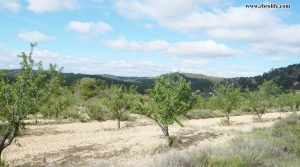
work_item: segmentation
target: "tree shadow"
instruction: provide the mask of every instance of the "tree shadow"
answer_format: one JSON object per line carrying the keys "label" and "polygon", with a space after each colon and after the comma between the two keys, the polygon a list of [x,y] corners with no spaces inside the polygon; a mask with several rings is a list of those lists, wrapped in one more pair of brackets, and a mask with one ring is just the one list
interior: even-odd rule
{"label": "tree shadow", "polygon": [[[104,146],[103,145],[93,144],[94,145],[82,146],[74,146],[67,149],[61,149],[61,150],[50,153],[45,153],[37,156],[29,155],[25,156],[30,159],[31,159],[31,162],[20,165],[18,166],[20,167],[31,166],[46,166],[50,167],[63,166],[84,166],[90,162],[93,162],[93,160],[99,160],[108,159],[125,154],[129,152],[129,147],[124,147],[119,150],[115,150],[110,152],[96,153],[92,150],[104,150]],[[55,161],[48,162],[47,158],[56,159]]]}
{"label": "tree shadow", "polygon": [[32,129],[27,129],[20,131],[20,134],[19,132],[18,137],[20,137],[20,138],[24,136],[36,136],[51,135],[66,134],[66,133],[70,134],[71,133],[75,133],[75,131],[69,130],[56,130],[55,128],[45,127],[44,128]]}
{"label": "tree shadow", "polygon": [[206,140],[212,140],[217,138],[222,135],[222,133],[216,134],[218,133],[206,132],[199,132],[195,130],[183,130],[175,134],[178,135],[182,141],[182,145],[183,147],[187,147],[192,145],[196,145],[198,142]]}

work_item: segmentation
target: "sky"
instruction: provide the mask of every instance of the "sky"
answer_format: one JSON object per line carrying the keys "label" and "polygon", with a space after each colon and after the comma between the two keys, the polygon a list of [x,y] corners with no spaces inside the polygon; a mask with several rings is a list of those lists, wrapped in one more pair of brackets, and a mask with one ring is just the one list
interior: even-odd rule
{"label": "sky", "polygon": [[[274,68],[283,67],[300,62],[300,1],[284,0],[273,1],[251,0],[238,1],[230,0],[0,0],[0,69],[14,69],[19,68],[19,60],[17,56],[20,52],[29,52],[31,42],[37,42],[38,44],[34,51],[33,58],[37,61],[42,61],[45,66],[52,63],[64,68],[64,72],[92,74],[109,74],[121,76],[156,76],[171,72],[179,72],[196,73],[220,77],[236,77],[260,75]],[[246,8],[246,4],[290,4],[290,9]]]}

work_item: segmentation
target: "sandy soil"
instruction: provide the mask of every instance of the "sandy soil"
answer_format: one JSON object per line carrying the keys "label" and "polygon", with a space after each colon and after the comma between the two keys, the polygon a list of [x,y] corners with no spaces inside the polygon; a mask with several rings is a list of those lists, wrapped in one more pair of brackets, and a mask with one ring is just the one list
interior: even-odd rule
{"label": "sandy soil", "polygon": [[[80,123],[57,124],[45,125],[31,125],[27,127],[15,141],[15,142],[4,151],[3,158],[13,166],[99,166],[105,162],[110,164],[110,166],[136,166],[141,164],[145,161],[151,160],[155,155],[155,151],[161,146],[166,143],[158,126],[146,119],[138,119],[134,122],[122,122],[122,127],[119,131],[115,129],[116,125],[115,121]],[[174,125],[170,127],[170,134],[180,136],[183,141],[183,149],[194,148],[197,146],[206,146],[223,145],[242,131],[246,132],[255,127],[268,127],[273,125],[280,113],[268,113],[263,116],[265,121],[259,123],[253,122],[253,115],[235,116],[231,117],[233,124],[230,126],[219,126],[221,118],[190,120],[184,121],[185,128]],[[282,113],[281,116],[284,117],[291,113]]]}

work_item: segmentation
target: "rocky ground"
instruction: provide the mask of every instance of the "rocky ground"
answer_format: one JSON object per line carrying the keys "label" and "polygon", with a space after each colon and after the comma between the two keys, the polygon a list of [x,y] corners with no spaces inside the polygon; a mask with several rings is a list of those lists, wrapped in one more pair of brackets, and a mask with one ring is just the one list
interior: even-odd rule
{"label": "rocky ground", "polygon": [[[12,166],[99,166],[107,163],[111,166],[139,166],[159,155],[166,142],[158,126],[149,120],[144,118],[140,118],[133,122],[122,122],[122,129],[116,130],[116,121],[94,122],[83,123],[77,122],[73,123],[59,124],[49,121],[51,123],[44,125],[29,125],[26,130],[22,131],[13,144],[4,151],[3,158]],[[170,127],[170,134],[178,136],[183,140],[181,149],[190,149],[199,146],[221,146],[240,133],[250,131],[256,127],[267,127],[272,126],[279,116],[279,113],[268,113],[263,116],[263,122],[253,122],[253,115],[233,116],[231,119],[233,124],[229,126],[220,125],[221,118],[190,120],[183,121],[184,127],[174,125]],[[282,113],[281,116],[284,117],[291,113]]]}

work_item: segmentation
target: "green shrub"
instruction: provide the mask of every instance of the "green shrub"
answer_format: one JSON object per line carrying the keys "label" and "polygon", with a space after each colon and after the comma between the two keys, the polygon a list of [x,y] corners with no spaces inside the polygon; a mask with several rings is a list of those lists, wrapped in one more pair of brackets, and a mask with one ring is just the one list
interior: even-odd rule
{"label": "green shrub", "polygon": [[225,115],[224,113],[218,110],[193,110],[189,111],[186,115],[186,117],[189,119],[202,119],[211,118],[220,117],[224,117]]}
{"label": "green shrub", "polygon": [[292,116],[282,119],[281,121],[276,123],[272,129],[272,135],[274,138],[275,143],[282,147],[284,150],[289,152],[290,151],[295,152],[299,157],[300,155],[300,116],[295,114],[292,115]]}
{"label": "green shrub", "polygon": [[81,113],[79,117],[79,121],[82,122],[87,122],[91,120],[89,116],[85,113]]}
{"label": "green shrub", "polygon": [[[185,116],[186,117],[189,119],[205,119],[210,118],[223,117],[225,116],[224,112],[223,112],[219,110],[210,110],[206,109],[208,110],[192,110],[188,112]],[[237,110],[233,110],[231,114],[232,116],[236,116],[248,114],[250,113],[247,111]]]}
{"label": "green shrub", "polygon": [[79,110],[77,105],[74,105],[69,107],[68,106],[67,110],[63,111],[61,114],[61,115],[64,119],[71,118],[75,119],[79,119],[80,115]]}
{"label": "green shrub", "polygon": [[4,161],[0,161],[0,167],[9,167],[8,163],[7,163]]}
{"label": "green shrub", "polygon": [[181,146],[182,142],[182,140],[178,137],[174,136],[170,136],[169,139],[169,146],[172,148],[179,148]]}
{"label": "green shrub", "polygon": [[[114,120],[115,118],[115,117],[111,111],[106,106],[102,104],[100,99],[97,98],[93,98],[89,100],[84,104],[85,110],[85,111],[88,115],[90,118],[90,119],[99,121]],[[125,114],[124,112],[120,120],[123,121],[130,121],[134,120],[134,118],[130,116],[130,114],[126,112]]]}
{"label": "green shrub", "polygon": [[166,144],[161,144],[153,148],[152,152],[151,150],[152,154],[159,154],[167,152],[169,149],[170,151],[170,147]]}
{"label": "green shrub", "polygon": [[101,104],[99,100],[92,100],[88,101],[85,105],[87,112],[88,116],[92,119],[94,120],[103,121],[107,120],[111,118],[109,111],[105,106]]}

